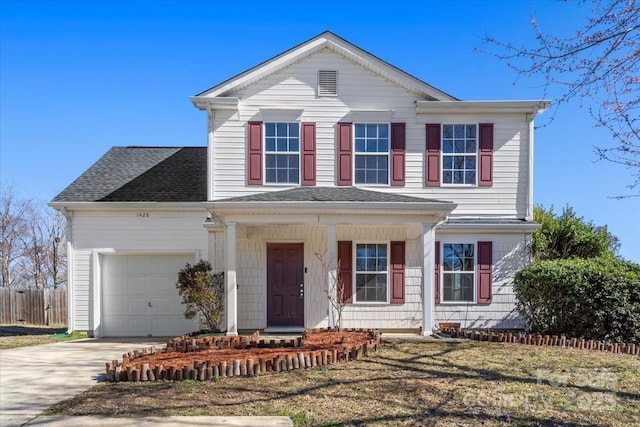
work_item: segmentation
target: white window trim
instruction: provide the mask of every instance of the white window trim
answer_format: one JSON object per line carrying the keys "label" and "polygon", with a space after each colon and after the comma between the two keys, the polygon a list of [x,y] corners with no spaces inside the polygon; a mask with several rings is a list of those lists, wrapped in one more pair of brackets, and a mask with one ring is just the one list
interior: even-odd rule
{"label": "white window trim", "polygon": [[[477,305],[477,284],[478,240],[449,238],[440,240],[440,256],[438,261],[440,266],[439,276],[440,304],[449,305]],[[474,260],[473,283],[472,290],[473,288],[473,301],[445,301],[444,296],[444,266],[443,262],[444,256],[444,244],[474,244]]]}
{"label": "white window trim", "polygon": [[[354,186],[363,187],[390,187],[391,183],[391,124],[388,122],[368,122],[361,121],[352,123],[352,137],[353,157],[352,161],[353,181]],[[355,131],[355,126],[358,125],[387,125],[388,129],[388,137],[389,145],[387,153],[386,151],[387,161],[387,184],[367,183],[356,183],[356,156],[373,156],[386,155],[382,152],[360,153],[356,151],[355,140],[356,140]]]}
{"label": "white window trim", "polygon": [[[480,146],[479,123],[468,122],[470,123],[442,123],[440,131],[440,154],[440,184],[442,187],[455,188],[465,188],[478,187],[479,150]],[[475,169],[476,175],[474,184],[446,183],[444,181],[444,169],[443,167],[445,154],[443,150],[444,130],[444,126],[454,126],[457,125],[476,125],[476,141],[475,164]],[[455,153],[447,154],[447,156],[455,156]]]}
{"label": "white window trim", "polygon": [[[263,130],[262,128],[263,139],[262,143],[264,148],[263,153],[263,167],[264,185],[267,186],[288,187],[295,186],[301,186],[302,174],[302,135],[301,122],[297,121],[280,121],[274,120],[272,121],[263,122]],[[279,152],[267,151],[266,142],[267,135],[266,134],[266,124],[276,124],[283,123],[290,124],[294,123],[298,125],[298,137],[299,141],[297,154],[299,159],[298,176],[298,182],[294,183],[290,182],[271,182],[267,181],[267,168],[266,161],[267,155],[291,155],[296,153],[294,152]]]}
{"label": "white window trim", "polygon": [[[387,241],[364,240],[366,241],[353,241],[352,254],[352,264],[353,268],[352,275],[352,305],[364,306],[369,305],[377,306],[390,304],[390,277],[389,273],[390,259],[390,242]],[[358,271],[356,261],[357,245],[360,244],[367,244],[386,245],[387,249],[387,263],[386,278],[387,296],[386,301],[357,301],[356,295],[357,296],[356,282]],[[362,272],[363,275],[371,272]],[[381,274],[380,272],[376,272],[377,274]]]}

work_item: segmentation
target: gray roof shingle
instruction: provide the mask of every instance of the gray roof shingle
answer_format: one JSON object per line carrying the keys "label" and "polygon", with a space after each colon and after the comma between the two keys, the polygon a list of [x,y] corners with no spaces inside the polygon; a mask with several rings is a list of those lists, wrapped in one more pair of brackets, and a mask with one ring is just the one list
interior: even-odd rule
{"label": "gray roof shingle", "polygon": [[403,203],[450,203],[440,200],[428,199],[401,195],[363,189],[355,187],[298,187],[291,189],[261,193],[253,195],[236,197],[215,201],[220,203],[229,202],[380,202]]}
{"label": "gray roof shingle", "polygon": [[203,202],[207,200],[207,147],[113,147],[88,169],[51,201],[54,202]]}

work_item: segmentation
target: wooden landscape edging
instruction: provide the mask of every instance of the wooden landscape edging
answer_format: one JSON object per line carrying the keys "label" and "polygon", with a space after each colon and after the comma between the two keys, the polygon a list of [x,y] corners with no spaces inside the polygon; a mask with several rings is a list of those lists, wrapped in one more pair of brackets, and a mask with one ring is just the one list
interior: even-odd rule
{"label": "wooden landscape edging", "polygon": [[[370,339],[361,345],[350,348],[301,351],[294,354],[286,352],[267,358],[263,357],[236,359],[230,364],[225,361],[198,361],[182,366],[164,366],[160,364],[152,366],[144,361],[145,356],[161,353],[179,352],[184,353],[233,348],[238,349],[261,348],[300,348],[304,346],[306,337],[311,334],[336,331],[329,328],[305,330],[300,338],[288,340],[260,339],[258,331],[249,336],[210,336],[199,338],[187,335],[170,339],[164,348],[154,346],[122,354],[122,361],[114,360],[106,363],[106,377],[108,382],[131,381],[169,381],[192,380],[205,381],[234,376],[254,376],[271,372],[277,373],[291,370],[311,368],[359,359],[367,355],[369,351],[377,351],[381,341],[381,334],[377,330],[363,329],[342,329],[342,332],[367,332]],[[130,363],[137,360],[141,363]]]}
{"label": "wooden landscape edging", "polygon": [[450,328],[441,328],[441,332],[451,336],[453,338],[463,338],[473,340],[494,342],[523,344],[540,346],[569,347],[580,349],[594,350],[610,352],[620,354],[640,355],[640,345],[629,343],[616,343],[592,340],[587,340],[583,338],[569,338],[565,336],[536,334],[521,332],[512,332],[484,331],[468,329]]}

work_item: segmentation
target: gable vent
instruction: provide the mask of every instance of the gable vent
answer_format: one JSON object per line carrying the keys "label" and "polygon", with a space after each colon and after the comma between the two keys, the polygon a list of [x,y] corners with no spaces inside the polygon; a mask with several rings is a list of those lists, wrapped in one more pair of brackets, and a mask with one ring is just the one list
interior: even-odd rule
{"label": "gable vent", "polygon": [[337,96],[337,71],[333,70],[319,70],[318,73],[318,96]]}

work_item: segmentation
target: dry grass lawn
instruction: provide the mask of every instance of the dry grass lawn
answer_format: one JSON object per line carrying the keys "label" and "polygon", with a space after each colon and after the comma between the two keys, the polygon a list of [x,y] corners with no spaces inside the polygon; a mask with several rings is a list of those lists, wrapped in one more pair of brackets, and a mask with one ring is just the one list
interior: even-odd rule
{"label": "dry grass lawn", "polygon": [[637,356],[607,354],[603,352],[480,342],[440,343],[386,344],[376,353],[360,361],[320,368],[265,375],[254,378],[229,378],[213,382],[103,383],[80,395],[50,408],[47,414],[125,416],[211,415],[289,415],[297,426],[322,426],[485,425],[600,425],[623,426],[640,425],[640,360]]}
{"label": "dry grass lawn", "polygon": [[5,349],[46,344],[82,338],[86,338],[86,334],[75,333],[67,337],[54,336],[54,334],[63,334],[67,329],[66,327],[58,328],[43,326],[17,325],[0,325],[0,349]]}

